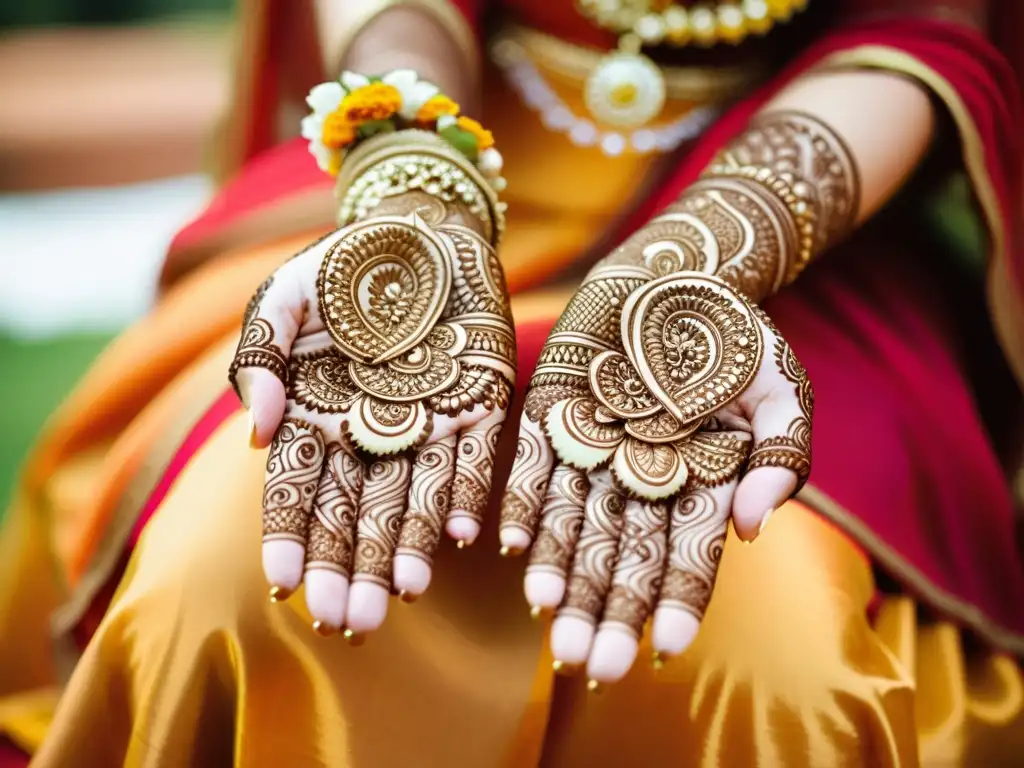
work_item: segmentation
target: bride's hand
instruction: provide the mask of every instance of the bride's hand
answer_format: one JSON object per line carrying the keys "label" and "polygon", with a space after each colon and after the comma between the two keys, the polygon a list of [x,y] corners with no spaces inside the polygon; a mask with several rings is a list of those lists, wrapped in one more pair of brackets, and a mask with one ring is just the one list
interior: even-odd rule
{"label": "bride's hand", "polygon": [[680,654],[693,640],[711,595],[730,517],[742,539],[753,539],[773,509],[790,497],[805,480],[810,468],[810,433],[813,393],[803,369],[766,315],[719,279],[687,271],[659,278],[641,266],[604,266],[591,274],[572,300],[548,339],[526,398],[515,462],[502,506],[501,543],[507,552],[532,548],[525,581],[526,598],[535,611],[555,610],[550,640],[557,668],[569,670],[585,664],[592,680],[609,683],[623,677],[634,661],[645,622],[653,616],[651,645],[662,657]]}
{"label": "bride's hand", "polygon": [[489,488],[495,448],[515,373],[515,346],[507,291],[495,252],[473,228],[452,223],[452,216],[426,194],[414,193],[415,200],[386,201],[374,214],[389,208],[416,213],[377,215],[332,233],[279,268],[259,289],[245,312],[243,335],[230,373],[251,415],[253,445],[270,446],[264,495],[263,565],[274,598],[283,599],[304,583],[306,603],[320,633],[345,629],[348,638],[377,629],[384,620],[391,592],[411,601],[429,586],[432,556],[444,530],[462,546],[477,538]]}

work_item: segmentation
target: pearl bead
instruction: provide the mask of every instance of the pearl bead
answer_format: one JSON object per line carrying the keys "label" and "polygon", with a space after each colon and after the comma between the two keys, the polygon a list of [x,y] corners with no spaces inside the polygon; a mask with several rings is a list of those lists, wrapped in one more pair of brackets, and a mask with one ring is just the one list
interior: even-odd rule
{"label": "pearl bead", "polygon": [[664,37],[666,31],[664,18],[655,14],[649,14],[642,17],[636,24],[634,30],[648,45],[655,45],[661,42]]}

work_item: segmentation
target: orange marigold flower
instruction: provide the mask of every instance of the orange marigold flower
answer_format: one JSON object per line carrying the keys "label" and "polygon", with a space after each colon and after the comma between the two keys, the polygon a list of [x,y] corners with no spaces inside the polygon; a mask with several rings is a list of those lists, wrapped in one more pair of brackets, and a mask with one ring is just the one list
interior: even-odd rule
{"label": "orange marigold flower", "polygon": [[477,121],[464,116],[459,117],[456,124],[458,128],[475,136],[478,144],[478,150],[481,152],[494,146],[494,141],[493,134],[487,130]]}
{"label": "orange marigold flower", "polygon": [[416,114],[415,121],[422,124],[430,124],[435,122],[439,117],[447,115],[452,116],[457,115],[460,109],[460,105],[448,97],[442,94],[438,94],[426,101]]}
{"label": "orange marigold flower", "polygon": [[403,103],[400,92],[394,87],[381,82],[375,82],[352,91],[344,97],[339,109],[345,117],[348,122],[357,126],[367,122],[388,119],[398,111]]}
{"label": "orange marigold flower", "polygon": [[350,123],[340,109],[329,114],[325,119],[322,131],[322,140],[324,145],[333,149],[337,149],[346,146],[354,141],[356,137],[356,127]]}

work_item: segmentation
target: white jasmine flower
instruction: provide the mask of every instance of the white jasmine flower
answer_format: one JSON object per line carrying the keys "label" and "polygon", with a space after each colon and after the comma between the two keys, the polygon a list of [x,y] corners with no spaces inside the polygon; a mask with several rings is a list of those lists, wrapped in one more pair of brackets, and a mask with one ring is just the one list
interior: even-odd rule
{"label": "white jasmine flower", "polygon": [[440,89],[431,83],[419,79],[415,71],[408,69],[400,69],[387,74],[382,78],[382,82],[395,88],[401,95],[402,105],[398,113],[404,120],[411,121],[428,100],[439,93]]}
{"label": "white jasmine flower", "polygon": [[370,84],[369,78],[363,75],[348,71],[344,71],[340,78],[341,85],[349,92]]}
{"label": "white jasmine flower", "polygon": [[477,165],[482,174],[486,177],[491,178],[497,178],[501,173],[503,166],[503,156],[493,147],[485,150],[480,154]]}
{"label": "white jasmine flower", "polygon": [[438,118],[436,124],[437,131],[440,131],[457,125],[457,117],[450,115],[443,115]]}
{"label": "white jasmine flower", "polygon": [[339,107],[346,92],[339,82],[327,82],[315,86],[309,93],[305,101],[314,112],[301,120],[301,135],[309,142],[308,147],[310,153],[314,156],[320,169],[328,173],[335,164],[336,151],[323,144],[323,128],[326,118]]}

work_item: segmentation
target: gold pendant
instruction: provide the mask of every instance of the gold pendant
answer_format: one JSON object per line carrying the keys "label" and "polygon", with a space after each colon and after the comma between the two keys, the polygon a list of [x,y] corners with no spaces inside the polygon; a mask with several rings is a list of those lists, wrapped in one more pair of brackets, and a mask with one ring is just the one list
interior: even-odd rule
{"label": "gold pendant", "polygon": [[584,92],[584,98],[587,109],[596,120],[602,123],[622,128],[635,128],[648,123],[660,114],[665,102],[666,90],[664,78],[660,68],[649,58],[640,52],[639,38],[628,35],[621,39],[619,49],[603,58],[587,79]]}

